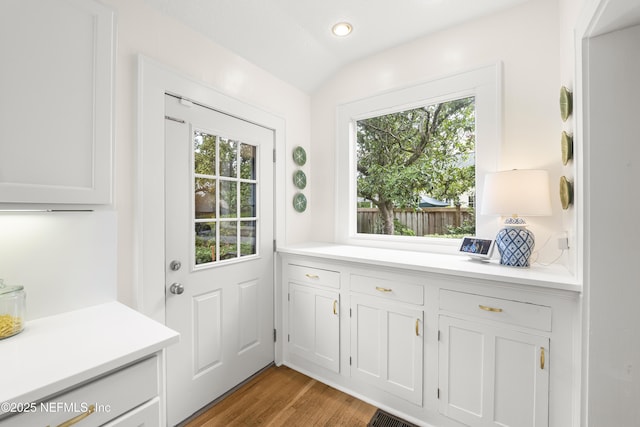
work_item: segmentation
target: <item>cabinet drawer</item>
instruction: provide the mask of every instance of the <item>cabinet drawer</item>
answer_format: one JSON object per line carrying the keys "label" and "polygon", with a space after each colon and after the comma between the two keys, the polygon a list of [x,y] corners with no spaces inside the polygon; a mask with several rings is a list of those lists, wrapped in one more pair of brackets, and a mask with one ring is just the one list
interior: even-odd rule
{"label": "cabinet drawer", "polygon": [[160,402],[158,396],[152,400],[138,407],[103,426],[104,427],[153,427],[160,426]]}
{"label": "cabinet drawer", "polygon": [[424,301],[424,289],[422,285],[409,283],[399,280],[393,280],[353,274],[350,281],[351,291],[387,298],[393,300],[422,305]]}
{"label": "cabinet drawer", "polygon": [[289,280],[299,283],[326,286],[334,288],[340,288],[340,273],[335,271],[328,270],[312,267],[299,265],[289,264],[287,268],[287,275]]}
{"label": "cabinet drawer", "polygon": [[155,356],[91,382],[34,405],[34,410],[10,417],[0,422],[0,427],[48,426],[56,426],[65,422],[82,417],[82,427],[100,426],[111,420],[152,399],[158,395],[158,374],[157,358]]}
{"label": "cabinet drawer", "polygon": [[483,319],[501,322],[524,327],[532,328],[544,331],[551,331],[551,307],[544,306],[523,302],[490,297],[448,290],[440,290],[440,309],[455,313],[467,315]]}

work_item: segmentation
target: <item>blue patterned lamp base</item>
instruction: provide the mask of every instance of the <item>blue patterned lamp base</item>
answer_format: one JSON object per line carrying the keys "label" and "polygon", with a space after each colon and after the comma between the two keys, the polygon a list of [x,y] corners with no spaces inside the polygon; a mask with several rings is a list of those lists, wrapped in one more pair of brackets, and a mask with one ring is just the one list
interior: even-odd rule
{"label": "blue patterned lamp base", "polygon": [[529,261],[532,253],[535,246],[535,242],[533,233],[525,228],[525,224],[521,218],[517,218],[518,222],[514,223],[509,223],[505,221],[505,227],[499,231],[496,237],[496,243],[501,257],[500,264],[509,266],[520,267],[530,267]]}

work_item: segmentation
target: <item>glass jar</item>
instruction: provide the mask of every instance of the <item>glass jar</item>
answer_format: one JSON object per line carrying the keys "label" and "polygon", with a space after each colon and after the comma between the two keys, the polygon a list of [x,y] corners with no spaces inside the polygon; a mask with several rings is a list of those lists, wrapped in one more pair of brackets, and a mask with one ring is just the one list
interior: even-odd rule
{"label": "glass jar", "polygon": [[1,278],[0,280],[0,340],[19,333],[24,329],[25,317],[25,311],[26,295],[22,286],[6,286]]}

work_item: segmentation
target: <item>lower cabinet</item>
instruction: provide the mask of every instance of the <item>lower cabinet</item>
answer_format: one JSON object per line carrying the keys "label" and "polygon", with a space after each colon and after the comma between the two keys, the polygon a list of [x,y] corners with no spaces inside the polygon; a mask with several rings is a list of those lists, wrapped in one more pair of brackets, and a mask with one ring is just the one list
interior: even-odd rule
{"label": "lower cabinet", "polygon": [[[320,258],[291,256],[283,260],[283,300],[286,335],[283,341],[284,362],[328,384],[362,397],[417,425],[463,425],[471,427],[575,427],[580,424],[573,405],[578,397],[573,386],[577,371],[573,364],[578,302],[577,294],[518,286],[505,282],[453,277],[347,262],[331,262]],[[553,340],[553,353],[549,352]]]}
{"label": "lower cabinet", "polygon": [[289,283],[289,334],[288,338],[289,346],[289,351],[334,372],[339,372],[339,356],[340,318],[339,314],[340,300],[338,291],[303,285],[295,283]]}
{"label": "lower cabinet", "polygon": [[[470,318],[463,308],[458,318],[456,314],[439,316],[439,409],[442,414],[471,426],[545,427],[549,425],[549,337],[541,334],[523,332],[522,328],[506,323],[497,323]],[[483,297],[460,293],[460,298],[476,298],[475,308],[481,316],[490,312],[499,322],[501,313],[508,315],[510,310],[500,308],[493,298],[490,305],[485,305]],[[504,300],[505,304],[522,304],[526,310],[534,305]],[[542,310],[539,317],[545,317],[546,311]]]}
{"label": "lower cabinet", "polygon": [[351,376],[357,378],[422,407],[423,391],[423,310],[381,298],[357,294],[351,294]]}
{"label": "lower cabinet", "polygon": [[77,424],[83,426],[99,426],[103,425],[122,427],[159,426],[160,408],[158,366],[158,357],[153,356],[88,383],[41,402],[31,404],[28,410],[0,421],[0,427],[49,426],[69,426]]}

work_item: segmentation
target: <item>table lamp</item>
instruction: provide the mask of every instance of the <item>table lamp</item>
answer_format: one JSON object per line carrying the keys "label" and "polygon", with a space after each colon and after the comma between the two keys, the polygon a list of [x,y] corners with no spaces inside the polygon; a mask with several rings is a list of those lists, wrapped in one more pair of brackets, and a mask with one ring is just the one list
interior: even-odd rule
{"label": "table lamp", "polygon": [[520,216],[548,216],[552,214],[549,187],[549,179],[547,170],[519,170],[518,169],[487,174],[485,178],[481,213],[488,215],[493,214],[507,216],[504,222],[504,228],[499,231],[496,237],[496,242],[500,255],[500,264],[517,267],[528,267],[535,244],[534,234],[526,228],[526,220]]}

